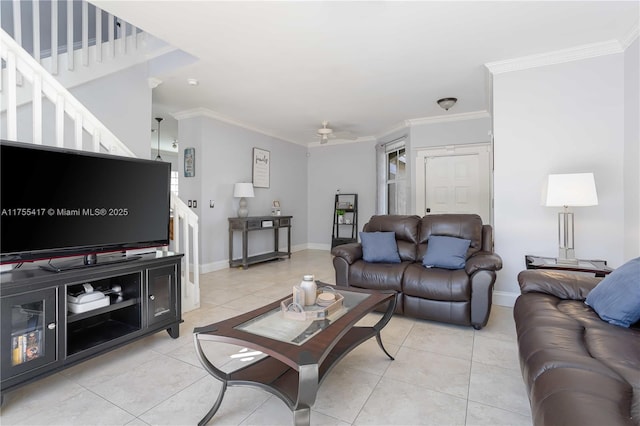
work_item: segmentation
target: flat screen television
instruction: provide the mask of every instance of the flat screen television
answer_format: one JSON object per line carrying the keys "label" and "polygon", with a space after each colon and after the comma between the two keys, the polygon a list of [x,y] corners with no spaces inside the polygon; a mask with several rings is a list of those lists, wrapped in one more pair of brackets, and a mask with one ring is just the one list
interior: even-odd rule
{"label": "flat screen television", "polygon": [[0,140],[0,263],[7,264],[73,256],[84,256],[82,264],[96,264],[98,254],[118,252],[134,249],[169,245],[170,197],[170,163],[94,153]]}

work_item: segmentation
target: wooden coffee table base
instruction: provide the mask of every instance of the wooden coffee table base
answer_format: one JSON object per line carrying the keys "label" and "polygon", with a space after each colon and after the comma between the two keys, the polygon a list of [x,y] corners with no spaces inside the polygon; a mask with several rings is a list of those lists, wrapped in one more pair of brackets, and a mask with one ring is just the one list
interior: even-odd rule
{"label": "wooden coffee table base", "polygon": [[[294,425],[310,425],[310,410],[315,402],[319,387],[323,380],[336,364],[357,346],[374,336],[383,352],[392,360],[394,359],[384,347],[379,333],[390,320],[395,309],[396,298],[394,293],[377,293],[358,291],[358,293],[370,293],[370,296],[316,335],[301,345],[292,344],[249,333],[234,327],[261,315],[280,305],[279,301],[245,314],[211,325],[194,329],[194,343],[197,355],[204,368],[214,377],[222,382],[222,388],[213,406],[198,424],[206,425],[219,409],[228,386],[250,386],[260,388],[280,398],[292,410]],[[267,356],[254,363],[229,373],[220,370],[209,361],[203,351],[201,344],[202,340],[222,342],[243,346],[263,352]],[[354,326],[360,319],[384,303],[388,303],[386,311],[380,320],[373,326]]]}

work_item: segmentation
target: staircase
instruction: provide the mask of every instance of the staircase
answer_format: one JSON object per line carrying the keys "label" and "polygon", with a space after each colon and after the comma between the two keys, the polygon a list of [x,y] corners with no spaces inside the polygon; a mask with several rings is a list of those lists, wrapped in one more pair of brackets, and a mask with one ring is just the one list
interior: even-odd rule
{"label": "staircase", "polygon": [[[30,133],[31,138],[20,138],[21,142],[43,144],[43,114],[48,122],[53,122],[53,137],[50,143],[56,146],[124,156],[135,156],[131,150],[122,142],[61,84],[52,74],[58,74],[63,66],[70,71],[92,64],[106,62],[136,50],[145,34],[136,28],[84,1],[66,0],[66,20],[58,16],[58,4],[63,1],[39,1],[27,2],[13,0],[13,37],[4,30],[0,30],[0,57],[2,61],[2,71],[0,75],[1,113],[0,133],[10,140],[18,140],[18,107],[28,102],[32,112],[30,132],[21,128],[21,134]],[[200,307],[199,274],[199,241],[198,216],[177,196],[171,193],[171,205],[173,220],[173,239],[170,250],[184,254],[182,269],[182,310],[186,312]],[[51,7],[51,49],[43,51],[40,47],[41,34],[40,9],[41,3]],[[81,18],[81,40],[61,47],[58,42],[58,24],[69,22],[66,39],[75,41],[74,28]],[[21,25],[26,21],[31,22],[32,39],[27,47],[22,45],[24,32]],[[24,5],[30,6],[31,17],[27,20],[22,16]],[[106,16],[106,23],[112,23],[105,32],[101,29]],[[43,108],[43,100],[50,102],[54,108]],[[94,10],[94,19],[89,19],[89,9]],[[73,13],[79,5],[81,13]],[[49,70],[42,65],[46,62]]]}

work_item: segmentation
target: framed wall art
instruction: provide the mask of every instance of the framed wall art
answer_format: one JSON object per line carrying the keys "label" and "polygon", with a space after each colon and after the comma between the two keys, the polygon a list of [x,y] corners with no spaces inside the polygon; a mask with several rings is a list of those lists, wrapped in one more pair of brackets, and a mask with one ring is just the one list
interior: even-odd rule
{"label": "framed wall art", "polygon": [[184,151],[184,177],[195,177],[195,148],[186,148]]}
{"label": "framed wall art", "polygon": [[253,148],[253,159],[252,170],[253,186],[259,188],[270,188],[270,151],[257,148]]}

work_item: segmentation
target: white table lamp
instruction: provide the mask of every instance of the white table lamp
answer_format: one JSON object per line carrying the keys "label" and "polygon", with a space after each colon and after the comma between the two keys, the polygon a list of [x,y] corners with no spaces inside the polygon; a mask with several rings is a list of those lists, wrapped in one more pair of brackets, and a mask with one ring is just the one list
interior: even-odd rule
{"label": "white table lamp", "polygon": [[568,210],[569,206],[593,206],[598,204],[595,182],[593,173],[578,173],[574,174],[549,174],[547,183],[546,192],[542,203],[547,206],[563,206],[563,211],[558,213],[558,230],[559,252],[558,263],[567,264],[576,264],[579,262],[575,259],[574,238],[574,214]]}
{"label": "white table lamp", "polygon": [[248,215],[247,203],[246,198],[250,198],[254,197],[254,189],[252,183],[235,183],[234,188],[234,198],[240,198],[238,213],[238,217],[247,217]]}

